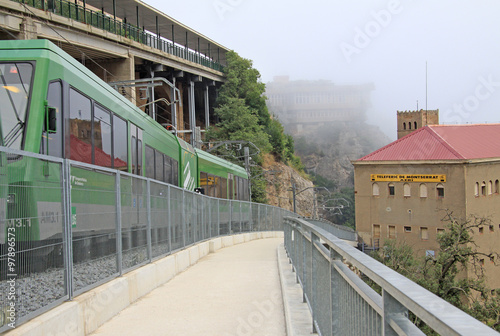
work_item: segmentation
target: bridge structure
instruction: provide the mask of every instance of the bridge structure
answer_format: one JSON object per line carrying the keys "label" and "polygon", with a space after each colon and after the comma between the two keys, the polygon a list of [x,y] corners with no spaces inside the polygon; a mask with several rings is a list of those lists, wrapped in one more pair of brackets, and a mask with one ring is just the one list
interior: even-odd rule
{"label": "bridge structure", "polygon": [[[156,326],[151,333],[169,335],[227,335],[266,334],[281,335],[424,335],[413,322],[419,320],[441,335],[498,335],[497,332],[358,250],[356,232],[342,226],[300,218],[293,213],[276,207],[248,202],[219,199],[191,192],[151,179],[84,163],[0,147],[0,153],[24,163],[27,169],[59,170],[59,183],[37,185],[45,190],[26,209],[36,204],[40,210],[29,217],[5,218],[6,210],[16,199],[14,194],[1,193],[0,238],[2,242],[0,262],[0,333],[7,335],[81,335],[118,334],[130,322],[143,333]],[[0,169],[0,191],[13,190],[9,185],[11,171]],[[15,185],[16,193],[29,192],[35,182]],[[85,180],[72,180],[73,172],[80,169],[88,171]],[[105,191],[95,183],[114,183],[114,188]],[[24,241],[10,239],[14,230],[16,238],[25,237]],[[149,320],[136,317],[141,311]],[[84,209],[74,214],[74,205]]]}
{"label": "bridge structure", "polygon": [[203,131],[216,121],[213,112],[217,89],[224,81],[223,69],[229,49],[139,0],[112,1],[92,0],[75,1],[61,0],[0,0],[0,39],[48,39],[85,65],[102,79],[115,87],[124,95],[161,124],[175,132],[193,145],[200,146]]}

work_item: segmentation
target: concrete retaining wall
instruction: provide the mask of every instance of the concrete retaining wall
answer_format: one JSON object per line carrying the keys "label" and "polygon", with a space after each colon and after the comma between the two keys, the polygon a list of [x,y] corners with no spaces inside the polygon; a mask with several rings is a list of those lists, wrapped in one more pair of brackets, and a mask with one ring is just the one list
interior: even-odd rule
{"label": "concrete retaining wall", "polygon": [[163,285],[181,272],[185,270],[209,254],[223,248],[257,239],[283,237],[283,232],[253,232],[221,237],[202,242],[137,269],[85,293],[78,296],[72,301],[68,301],[10,331],[2,334],[8,336],[61,336],[72,335],[79,336],[88,335],[132,303],[159,286]]}

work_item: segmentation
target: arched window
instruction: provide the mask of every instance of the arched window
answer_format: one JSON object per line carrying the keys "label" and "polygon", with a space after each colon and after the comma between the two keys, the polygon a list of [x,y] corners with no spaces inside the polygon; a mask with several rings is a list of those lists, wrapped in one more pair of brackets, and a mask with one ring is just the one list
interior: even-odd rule
{"label": "arched window", "polygon": [[379,187],[377,183],[373,183],[372,188],[372,195],[375,196],[379,196],[380,192]]}
{"label": "arched window", "polygon": [[426,184],[420,184],[419,191],[420,189],[420,197],[422,198],[426,198],[427,196],[427,188]]}
{"label": "arched window", "polygon": [[403,186],[404,192],[404,197],[410,197],[411,195],[411,189],[409,184],[407,183],[406,182]]}
{"label": "arched window", "polygon": [[495,182],[495,192],[497,195],[500,191],[500,188],[499,181],[498,178]]}
{"label": "arched window", "polygon": [[488,183],[488,190],[487,188],[488,195],[491,195],[493,192],[493,184],[491,179]]}
{"label": "arched window", "polygon": [[481,195],[484,196],[486,195],[486,184],[484,180],[481,185]]}
{"label": "arched window", "polygon": [[417,123],[415,120],[414,124],[414,128],[416,131],[417,127]]}
{"label": "arched window", "polygon": [[479,183],[477,182],[475,183],[474,194],[476,197],[479,196]]}
{"label": "arched window", "polygon": [[408,123],[409,129],[410,131],[411,129],[411,122]]}
{"label": "arched window", "polygon": [[437,184],[436,189],[437,193],[437,197],[440,198],[444,198],[445,194],[445,192],[444,185],[440,184]]}
{"label": "arched window", "polygon": [[404,121],[403,125],[403,129],[406,130],[406,124]]}
{"label": "arched window", "polygon": [[389,183],[388,188],[389,196],[394,196],[395,194],[395,187],[393,183]]}

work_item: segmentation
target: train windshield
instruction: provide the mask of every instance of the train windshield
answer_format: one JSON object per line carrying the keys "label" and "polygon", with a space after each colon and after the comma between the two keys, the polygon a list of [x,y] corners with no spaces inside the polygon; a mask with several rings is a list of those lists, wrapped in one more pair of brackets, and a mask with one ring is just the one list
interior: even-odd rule
{"label": "train windshield", "polygon": [[1,117],[4,139],[4,146],[17,149],[21,149],[24,128],[25,124],[33,72],[33,65],[30,63],[22,63],[0,63],[0,105]]}

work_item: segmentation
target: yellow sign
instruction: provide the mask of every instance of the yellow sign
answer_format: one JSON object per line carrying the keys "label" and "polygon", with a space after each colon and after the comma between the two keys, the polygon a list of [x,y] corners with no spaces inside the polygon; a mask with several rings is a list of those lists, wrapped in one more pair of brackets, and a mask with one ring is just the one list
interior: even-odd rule
{"label": "yellow sign", "polygon": [[436,183],[442,182],[446,182],[446,175],[434,175],[424,174],[426,175],[418,174],[371,174],[370,177],[373,182],[377,181],[378,182],[438,182]]}

